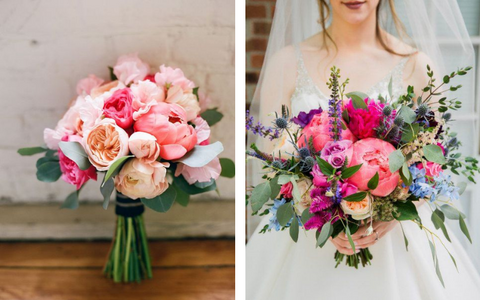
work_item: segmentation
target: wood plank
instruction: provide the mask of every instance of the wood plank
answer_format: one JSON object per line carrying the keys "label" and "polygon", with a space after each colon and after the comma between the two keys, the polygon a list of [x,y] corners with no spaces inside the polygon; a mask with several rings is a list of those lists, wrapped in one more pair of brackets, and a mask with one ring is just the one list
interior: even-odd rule
{"label": "wood plank", "polygon": [[235,287],[233,266],[225,268],[191,268],[169,269],[154,269],[154,279],[144,281],[140,284],[116,284],[103,277],[99,269],[49,269],[0,269],[0,299],[19,300],[116,300],[124,299],[141,300],[159,299],[178,300],[225,300],[234,299],[234,291]]}
{"label": "wood plank", "polygon": [[[1,205],[0,210],[0,240],[41,240],[50,239],[54,240],[111,239],[113,234],[115,221],[114,206],[113,201],[106,212],[99,203],[81,203],[77,210],[59,210],[60,205],[56,203],[44,205]],[[164,214],[155,212],[149,209],[145,210],[145,220],[147,235],[151,238],[176,238],[191,237],[195,238],[210,237],[235,237],[235,206],[233,201],[211,200],[213,201],[192,201],[187,208],[175,204],[169,212]]]}
{"label": "wood plank", "polygon": [[[7,243],[0,243],[0,267],[103,267],[110,247],[110,242],[61,242],[39,243],[25,242]],[[152,266],[161,267],[186,266],[219,266],[228,265],[233,266],[235,263],[235,242],[232,240],[187,240],[185,241],[150,241],[149,243],[152,260]]]}

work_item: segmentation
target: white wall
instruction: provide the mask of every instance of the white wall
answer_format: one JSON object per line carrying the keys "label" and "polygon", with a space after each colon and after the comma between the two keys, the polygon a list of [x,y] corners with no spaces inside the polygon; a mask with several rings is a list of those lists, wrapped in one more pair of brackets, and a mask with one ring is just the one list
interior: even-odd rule
{"label": "white wall", "polygon": [[[135,52],[153,67],[163,64],[179,67],[204,91],[208,92],[213,102],[225,115],[225,119],[213,129],[213,140],[221,140],[225,147],[224,157],[234,158],[234,0],[158,0],[154,1],[82,0],[73,1],[49,0],[1,0],[0,8],[0,203],[61,201],[73,190],[72,186],[60,180],[53,184],[37,182],[35,174],[35,162],[38,157],[20,157],[15,151],[21,147],[42,145],[43,141],[43,128],[54,126],[66,109],[69,102],[75,95],[76,82],[90,73],[108,79],[108,65],[112,66],[119,55]],[[218,183],[223,199],[234,199],[234,179],[221,179]],[[98,183],[90,181],[82,192],[82,199],[95,200],[99,199]],[[208,198],[217,198],[216,193],[209,193]]]}

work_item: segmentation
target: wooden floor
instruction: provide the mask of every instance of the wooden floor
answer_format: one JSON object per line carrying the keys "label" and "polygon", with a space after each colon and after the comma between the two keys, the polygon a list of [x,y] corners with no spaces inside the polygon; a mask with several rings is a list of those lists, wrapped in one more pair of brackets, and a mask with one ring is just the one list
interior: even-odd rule
{"label": "wooden floor", "polygon": [[102,268],[111,243],[105,242],[96,242],[0,243],[0,300],[78,300],[82,299],[95,300],[141,300],[145,299],[198,300],[234,299],[235,281],[234,270],[235,266],[234,241],[228,240],[192,240],[190,241],[150,241],[150,247],[154,278],[138,284],[116,284],[102,276]]}

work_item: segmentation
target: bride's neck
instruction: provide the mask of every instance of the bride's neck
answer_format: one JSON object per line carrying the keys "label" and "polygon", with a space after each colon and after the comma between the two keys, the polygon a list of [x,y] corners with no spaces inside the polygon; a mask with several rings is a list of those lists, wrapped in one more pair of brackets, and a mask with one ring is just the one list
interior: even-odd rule
{"label": "bride's neck", "polygon": [[368,18],[361,23],[357,24],[353,24],[346,22],[339,17],[333,16],[332,24],[328,29],[329,33],[336,45],[340,48],[347,47],[350,49],[365,46],[371,46],[377,44],[376,31],[376,14],[372,14]]}

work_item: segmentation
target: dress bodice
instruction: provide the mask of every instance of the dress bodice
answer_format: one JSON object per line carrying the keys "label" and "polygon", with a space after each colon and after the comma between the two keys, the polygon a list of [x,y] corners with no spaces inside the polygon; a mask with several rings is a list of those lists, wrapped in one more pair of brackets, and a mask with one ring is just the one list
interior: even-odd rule
{"label": "dress bodice", "polygon": [[[299,45],[294,45],[296,59],[297,61],[297,72],[295,90],[291,98],[291,109],[294,116],[298,115],[298,113],[302,111],[307,112],[312,109],[316,109],[320,107],[325,110],[328,109],[328,97],[317,87],[308,73],[305,64]],[[392,83],[392,93],[393,99],[396,99],[404,93],[403,82],[403,71],[409,56],[408,56],[401,59],[397,65],[381,80],[371,87],[366,93],[370,97],[377,100],[379,95],[386,96],[388,95],[388,86],[391,79]]]}

